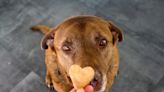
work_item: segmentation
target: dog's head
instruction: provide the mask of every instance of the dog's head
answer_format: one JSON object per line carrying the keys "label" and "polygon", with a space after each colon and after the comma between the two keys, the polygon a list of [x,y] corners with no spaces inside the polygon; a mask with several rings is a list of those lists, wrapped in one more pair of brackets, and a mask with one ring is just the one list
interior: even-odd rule
{"label": "dog's head", "polygon": [[113,50],[116,46],[117,42],[119,42],[123,40],[122,33],[119,28],[114,25],[114,24],[110,22],[94,16],[80,16],[76,17],[70,18],[69,19],[60,24],[45,36],[42,41],[42,48],[46,49],[50,47],[53,50],[56,55],[57,60],[61,65],[67,73],[71,65],[74,64],[80,65],[81,67],[90,66],[95,70],[95,76],[93,80],[91,81],[91,85],[93,86],[96,91],[102,91],[106,88],[106,84],[107,78],[106,78],[109,67],[109,65],[112,61],[113,55]]}

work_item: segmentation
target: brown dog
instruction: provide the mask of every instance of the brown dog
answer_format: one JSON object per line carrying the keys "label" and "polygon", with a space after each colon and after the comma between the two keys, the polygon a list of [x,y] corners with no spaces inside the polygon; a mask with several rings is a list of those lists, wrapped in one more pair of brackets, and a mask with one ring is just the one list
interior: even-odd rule
{"label": "brown dog", "polygon": [[39,30],[45,33],[45,37],[42,39],[41,46],[45,51],[45,61],[47,70],[46,73],[46,82],[48,86],[49,87],[53,87],[59,92],[69,92],[73,87],[72,83],[68,74],[68,71],[71,65],[74,64],[80,65],[81,67],[90,66],[96,71],[94,78],[90,83],[93,87],[94,88],[94,92],[108,92],[112,85],[115,77],[118,71],[119,63],[119,58],[117,46],[117,43],[123,40],[123,38],[121,30],[111,22],[110,21],[106,21],[98,17],[92,16],[76,16],[78,17],[73,17],[66,20],[54,28],[50,29],[49,27],[41,25],[38,25],[31,28],[34,30]]}

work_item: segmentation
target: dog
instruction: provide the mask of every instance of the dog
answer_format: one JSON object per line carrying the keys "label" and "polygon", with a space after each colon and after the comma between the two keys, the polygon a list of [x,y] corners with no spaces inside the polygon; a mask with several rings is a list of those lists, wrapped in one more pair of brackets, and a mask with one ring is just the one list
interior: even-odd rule
{"label": "dog", "polygon": [[32,30],[38,30],[44,33],[45,35],[42,40],[41,43],[41,48],[45,50],[46,77],[45,80],[48,87],[53,88],[58,92],[69,92],[73,87],[68,71],[71,65],[76,64],[82,67],[89,66],[90,66],[94,69],[95,73],[94,77],[90,84],[94,88],[94,92],[109,92],[119,68],[119,54],[117,46],[118,42],[119,42],[123,41],[123,37],[122,30],[116,26],[113,22],[109,21],[107,21],[99,17],[93,16],[75,16],[70,18],[69,18],[55,27],[53,28],[49,28],[48,26],[42,25],[37,25],[32,27]]}

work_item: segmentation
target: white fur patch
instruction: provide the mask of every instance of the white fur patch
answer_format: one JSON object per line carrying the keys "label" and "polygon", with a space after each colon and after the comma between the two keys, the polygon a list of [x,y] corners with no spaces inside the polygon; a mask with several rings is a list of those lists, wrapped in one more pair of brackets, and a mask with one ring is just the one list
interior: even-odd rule
{"label": "white fur patch", "polygon": [[95,92],[103,92],[105,90],[107,82],[107,79],[105,74],[103,74],[103,79],[101,89],[98,91]]}

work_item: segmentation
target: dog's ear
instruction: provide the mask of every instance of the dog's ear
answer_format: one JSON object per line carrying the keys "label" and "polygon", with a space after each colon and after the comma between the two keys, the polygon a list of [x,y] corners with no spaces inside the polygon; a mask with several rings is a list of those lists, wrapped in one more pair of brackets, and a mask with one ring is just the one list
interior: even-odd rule
{"label": "dog's ear", "polygon": [[54,49],[54,43],[53,45],[54,41],[55,30],[56,29],[52,30],[44,36],[41,42],[41,49],[48,49],[48,47],[52,47],[50,48]]}
{"label": "dog's ear", "polygon": [[48,49],[48,47],[51,47],[53,49],[54,35],[55,29],[51,30],[52,29],[47,26],[43,25],[34,25],[36,26],[32,26],[31,29],[31,30],[36,31],[40,31],[45,34],[45,35],[42,40],[41,43],[41,49]]}
{"label": "dog's ear", "polygon": [[115,43],[119,42],[123,41],[123,37],[122,30],[113,23],[114,22],[108,21],[109,26],[109,30],[110,29],[113,36],[113,44],[117,44]]}

